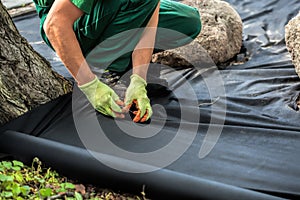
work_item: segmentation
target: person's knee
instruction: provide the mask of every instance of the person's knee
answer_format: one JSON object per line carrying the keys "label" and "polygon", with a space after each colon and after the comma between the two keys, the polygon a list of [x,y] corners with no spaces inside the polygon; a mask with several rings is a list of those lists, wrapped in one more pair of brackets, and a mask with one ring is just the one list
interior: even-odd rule
{"label": "person's knee", "polygon": [[[177,11],[178,15],[176,19],[178,19],[178,26],[174,27],[175,29],[176,30],[184,34],[190,38],[195,39],[199,34],[201,32],[202,26],[200,15],[198,10],[199,9],[188,6],[179,4],[177,4],[182,6],[182,9],[179,11]],[[179,8],[176,9],[179,10]]]}
{"label": "person's knee", "polygon": [[159,0],[141,0],[144,2],[148,2],[150,4],[154,7],[158,6],[156,5],[161,1]]}
{"label": "person's knee", "polygon": [[188,19],[187,18],[188,27],[190,27],[188,33],[189,37],[193,38],[194,39],[200,34],[202,27],[202,25],[200,15],[198,11],[199,10],[195,10],[195,12],[192,12]]}
{"label": "person's knee", "polygon": [[153,11],[156,7],[158,3],[161,0],[129,0],[129,1],[125,8],[129,9],[140,10],[138,9],[145,10],[149,10]]}

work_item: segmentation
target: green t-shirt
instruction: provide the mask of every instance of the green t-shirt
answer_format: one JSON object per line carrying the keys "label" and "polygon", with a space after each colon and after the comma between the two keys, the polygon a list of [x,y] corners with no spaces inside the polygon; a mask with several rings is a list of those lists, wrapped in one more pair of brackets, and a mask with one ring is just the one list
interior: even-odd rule
{"label": "green t-shirt", "polygon": [[[40,19],[40,33],[45,42],[51,47],[52,47],[42,27],[43,27],[44,22],[51,7],[55,0],[33,0],[34,4],[35,2],[37,12]],[[98,1],[96,0],[70,0],[73,4],[87,14],[90,14],[95,1]]]}
{"label": "green t-shirt", "polygon": [[[90,13],[93,6],[95,0],[70,0],[73,4],[84,12],[88,14]],[[55,0],[33,0],[33,1],[37,6],[37,10],[40,15],[41,10],[42,12],[42,14],[47,14],[52,5]]]}
{"label": "green t-shirt", "polygon": [[93,6],[95,0],[71,0],[72,3],[84,12],[88,14],[90,13]]}

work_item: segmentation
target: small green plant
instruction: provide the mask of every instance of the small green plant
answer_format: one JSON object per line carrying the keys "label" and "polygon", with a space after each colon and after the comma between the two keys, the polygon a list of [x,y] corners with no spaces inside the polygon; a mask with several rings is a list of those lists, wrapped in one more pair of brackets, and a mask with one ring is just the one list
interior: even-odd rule
{"label": "small green plant", "polygon": [[56,171],[49,168],[43,168],[42,163],[38,158],[34,158],[31,166],[25,166],[22,162],[14,160],[15,161],[0,161],[0,200],[42,200],[81,200],[85,199],[96,200],[113,200],[117,199],[128,200],[146,200],[145,195],[142,191],[142,198],[131,195],[120,195],[109,190],[97,189],[94,187],[89,187],[87,188],[81,184],[75,184],[68,182],[66,178],[60,176]]}
{"label": "small green plant", "polygon": [[18,200],[27,199],[36,199],[38,200],[53,196],[54,194],[58,194],[62,195],[65,193],[74,193],[74,199],[80,199],[81,194],[74,192],[75,188],[74,184],[67,182],[65,182],[63,178],[60,178],[57,172],[53,170],[49,169],[43,169],[41,161],[37,158],[35,158],[32,163],[32,166],[30,167],[25,166],[22,162],[18,161],[4,161],[0,162],[0,200],[5,199],[14,199]]}

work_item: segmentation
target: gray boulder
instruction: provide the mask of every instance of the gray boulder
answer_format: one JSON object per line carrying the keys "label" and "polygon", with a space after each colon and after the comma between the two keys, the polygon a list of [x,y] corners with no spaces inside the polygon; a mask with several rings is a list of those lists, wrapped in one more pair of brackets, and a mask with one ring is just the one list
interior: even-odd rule
{"label": "gray boulder", "polygon": [[287,48],[290,53],[292,60],[292,61],[295,66],[296,73],[297,73],[300,78],[300,12],[297,16],[290,20],[288,24],[285,27],[285,36],[286,44]]}
{"label": "gray boulder", "polygon": [[[189,45],[188,52],[185,52],[185,54],[190,54],[189,52],[194,53],[203,59],[207,60],[207,57],[210,57],[213,62],[218,65],[224,63],[232,58],[239,53],[242,45],[242,36],[243,26],[242,21],[238,13],[233,9],[229,3],[219,0],[184,0],[180,2],[198,8],[201,16],[202,26],[201,32],[194,42]],[[173,66],[184,65],[189,65],[184,61],[177,55],[181,55],[181,52],[176,49],[171,51],[173,52],[167,51],[163,52],[153,55],[152,61],[155,62]],[[204,47],[199,49],[199,46]]]}

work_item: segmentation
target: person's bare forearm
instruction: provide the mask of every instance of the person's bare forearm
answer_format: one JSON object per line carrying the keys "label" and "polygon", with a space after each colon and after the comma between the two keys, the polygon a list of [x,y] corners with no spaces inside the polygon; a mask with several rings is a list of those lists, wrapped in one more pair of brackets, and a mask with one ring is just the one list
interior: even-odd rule
{"label": "person's bare forearm", "polygon": [[55,1],[46,19],[43,27],[48,38],[51,44],[62,61],[76,81],[80,85],[91,81],[96,77],[91,71],[88,65],[85,60],[75,34],[73,30],[73,25],[75,21],[84,13],[73,5],[70,1],[66,0],[61,0],[59,1]]}
{"label": "person's bare forearm", "polygon": [[146,28],[142,35],[140,40],[132,54],[133,70],[133,74],[136,74],[146,80],[147,72],[154,48],[156,35],[157,28],[159,17],[159,10],[160,4],[159,2],[149,22],[148,23]]}

